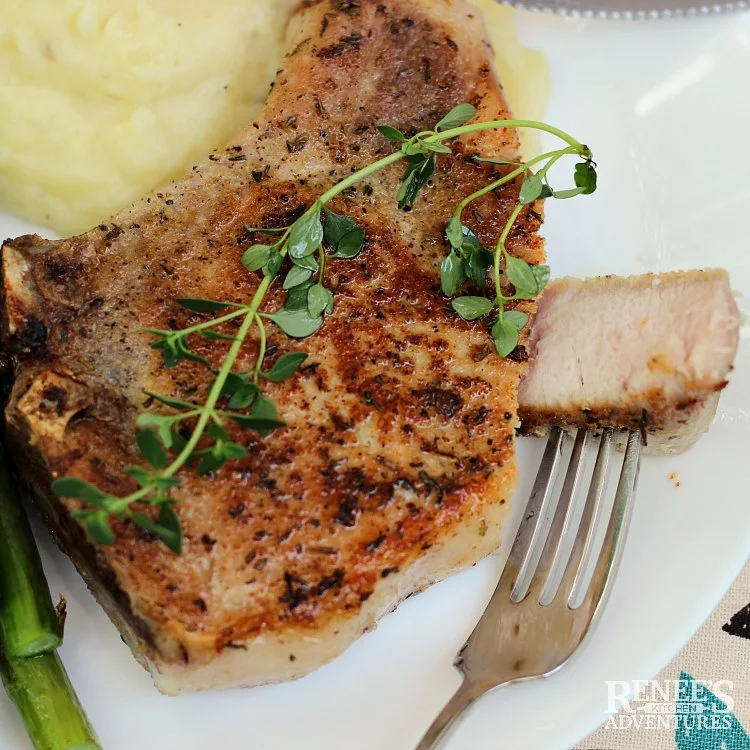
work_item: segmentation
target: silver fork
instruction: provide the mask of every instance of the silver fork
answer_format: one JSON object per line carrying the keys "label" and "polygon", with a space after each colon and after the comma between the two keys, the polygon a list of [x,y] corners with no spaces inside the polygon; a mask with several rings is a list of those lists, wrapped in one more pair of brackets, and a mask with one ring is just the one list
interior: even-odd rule
{"label": "silver fork", "polygon": [[[594,434],[583,430],[577,432],[562,489],[557,498],[553,489],[567,435],[557,427],[552,429],[520,528],[497,587],[481,619],[453,663],[463,675],[462,684],[427,731],[416,750],[436,749],[473,702],[494,688],[523,680],[549,676],[561,668],[584,641],[601,611],[620,560],[632,511],[641,453],[641,433],[630,432],[613,504],[607,509],[606,487],[615,439],[613,430],[603,431],[587,495],[579,492],[587,446]],[[611,510],[602,542],[600,533],[607,511]],[[600,555],[591,569],[598,549]]]}

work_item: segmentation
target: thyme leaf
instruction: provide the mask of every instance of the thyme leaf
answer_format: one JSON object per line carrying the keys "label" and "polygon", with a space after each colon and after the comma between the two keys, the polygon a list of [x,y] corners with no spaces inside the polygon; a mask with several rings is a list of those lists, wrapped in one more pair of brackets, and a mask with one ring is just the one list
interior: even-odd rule
{"label": "thyme leaf", "polygon": [[477,110],[473,105],[466,103],[461,103],[455,107],[437,123],[435,130],[438,132],[445,131],[463,126],[467,122],[477,115]]}
{"label": "thyme leaf", "polygon": [[263,373],[265,378],[273,382],[280,382],[294,375],[295,373],[308,357],[307,353],[299,352],[283,354],[275,363],[269,372]]}

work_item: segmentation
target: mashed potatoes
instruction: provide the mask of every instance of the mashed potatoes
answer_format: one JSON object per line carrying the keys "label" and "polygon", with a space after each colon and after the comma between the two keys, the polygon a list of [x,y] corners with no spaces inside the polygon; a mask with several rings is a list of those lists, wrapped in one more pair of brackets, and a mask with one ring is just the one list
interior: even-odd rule
{"label": "mashed potatoes", "polygon": [[294,0],[212,0],[206,3],[180,0],[0,0],[0,204],[4,209],[65,233],[83,232],[167,178],[171,178],[227,140],[244,123],[248,122],[266,95],[280,59],[286,19]]}
{"label": "mashed potatoes", "polygon": [[[514,15],[524,11],[516,11],[500,4],[495,0],[469,0],[476,6],[482,10],[496,54],[496,64],[498,75],[514,116],[518,118],[544,120],[550,89],[550,80],[548,64],[544,55],[523,45],[518,38],[513,20]],[[531,156],[539,153],[540,139],[540,132],[522,128],[520,134],[523,154]]]}
{"label": "mashed potatoes", "polygon": [[[179,0],[0,0],[0,207],[67,235],[87,230],[161,182],[178,175],[247,123],[264,99],[281,57],[286,20],[295,0],[212,0],[208,3]],[[514,37],[508,10],[488,0],[475,0],[487,12],[500,58],[500,74],[515,112],[536,117],[546,101],[546,77],[539,85],[540,56],[522,47]]]}

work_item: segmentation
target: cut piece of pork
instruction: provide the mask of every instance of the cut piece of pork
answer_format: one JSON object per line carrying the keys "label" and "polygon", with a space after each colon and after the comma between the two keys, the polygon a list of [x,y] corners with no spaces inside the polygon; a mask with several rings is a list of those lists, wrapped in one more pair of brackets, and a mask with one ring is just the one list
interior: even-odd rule
{"label": "cut piece of pork", "polygon": [[[186,469],[175,495],[185,539],[181,557],[127,523],[119,524],[114,546],[94,546],[69,514],[78,501],[60,500],[49,491],[53,478],[77,476],[118,495],[133,490],[122,469],[140,461],[134,448],[135,418],[150,404],[144,390],[190,399],[200,397],[214,378],[209,369],[187,361],[168,371],[137,326],[182,328],[192,316],[174,301],[182,296],[248,302],[261,278],[244,270],[239,259],[249,243],[244,226],[285,226],[333,184],[393,149],[374,127],[385,122],[411,134],[430,128],[458,102],[471,101],[485,120],[509,116],[478,12],[462,0],[309,0],[301,4],[290,31],[287,56],[262,115],[228,147],[86,235],[57,243],[30,236],[7,242],[3,249],[4,337],[19,356],[17,378],[7,412],[9,442],[25,480],[38,498],[47,522],[158,687],[165,692],[255,684],[298,677],[334,657],[407,595],[472,564],[496,548],[516,478],[514,454],[517,386],[525,364],[498,358],[484,323],[466,323],[451,311],[439,288],[444,224],[459,200],[491,181],[501,168],[466,159],[467,152],[516,161],[519,141],[515,130],[489,132],[466,139],[453,157],[440,156],[436,177],[411,212],[397,211],[396,196],[402,164],[374,176],[331,206],[366,227],[367,247],[356,261],[330,261],[326,282],[336,293],[336,307],[318,333],[300,343],[270,325],[268,368],[279,353],[301,350],[310,355],[299,375],[267,388],[287,426],[266,439],[238,429],[231,433],[251,454],[206,477]],[[518,198],[518,182],[479,200],[470,222],[485,244],[494,244]],[[544,261],[539,204],[525,209],[512,235],[509,251],[535,264]],[[195,349],[217,367],[227,347],[223,342],[203,341]],[[257,342],[246,344],[235,370],[247,373],[256,361]],[[284,296],[275,288],[263,311],[274,311]]]}
{"label": "cut piece of pork", "polygon": [[611,276],[584,280],[565,278],[551,282],[539,299],[530,345],[531,366],[519,389],[519,412],[525,433],[540,434],[547,426],[641,428],[647,432],[647,450],[658,453],[678,453],[690,446],[708,429],[733,363],[739,340],[739,314],[725,270],[704,270],[626,277]]}

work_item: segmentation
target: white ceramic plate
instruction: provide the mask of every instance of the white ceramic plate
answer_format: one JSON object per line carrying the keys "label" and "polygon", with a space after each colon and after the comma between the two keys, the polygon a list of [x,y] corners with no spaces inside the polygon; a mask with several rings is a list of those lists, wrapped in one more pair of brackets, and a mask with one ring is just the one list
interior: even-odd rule
{"label": "white ceramic plate", "polygon": [[[750,15],[645,24],[604,23],[518,15],[523,41],[546,52],[553,72],[553,95],[547,120],[590,142],[600,166],[601,189],[593,197],[549,206],[546,231],[554,274],[627,273],[715,265],[727,267],[738,292],[750,292],[750,255],[746,238],[750,188],[750,97]],[[494,558],[408,601],[336,661],[298,682],[248,690],[167,698],[157,693],[67,560],[40,533],[51,589],[67,597],[69,616],[63,659],[107,750],[243,750],[251,747],[266,750],[409,750],[459,682],[451,660],[479,616],[497,578],[500,561]],[[509,688],[486,698],[450,743],[451,750],[565,750],[605,719],[606,680],[650,678],[665,664],[709,613],[745,561],[750,547],[750,504],[747,500],[746,472],[750,443],[750,353],[745,330],[736,368],[710,435],[683,458],[645,459],[630,538],[610,603],[592,640],[574,664],[548,681]],[[28,742],[9,702],[0,696],[0,748],[26,750]],[[534,441],[522,441],[523,492],[527,492],[542,447]],[[0,236],[15,235],[30,228],[0,216]],[[679,489],[667,477],[672,471],[679,475]]]}

